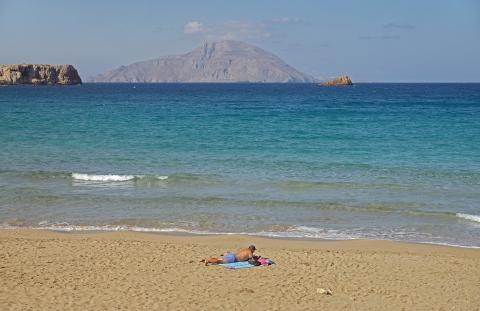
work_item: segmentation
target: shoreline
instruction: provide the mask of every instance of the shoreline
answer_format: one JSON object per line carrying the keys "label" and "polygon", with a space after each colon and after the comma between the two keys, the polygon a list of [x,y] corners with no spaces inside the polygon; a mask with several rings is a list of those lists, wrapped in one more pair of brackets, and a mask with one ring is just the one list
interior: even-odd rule
{"label": "shoreline", "polygon": [[135,230],[135,228],[105,229],[68,229],[45,227],[24,227],[9,226],[0,228],[0,232],[13,230],[24,231],[44,231],[62,234],[94,235],[98,234],[121,233],[144,234],[187,237],[199,237],[206,236],[213,237],[217,236],[236,237],[245,237],[260,238],[284,241],[288,241],[327,242],[349,242],[353,241],[374,242],[390,242],[404,244],[447,247],[452,248],[480,250],[480,246],[469,246],[430,242],[413,241],[386,239],[365,239],[361,238],[341,239],[337,239],[306,237],[265,235],[250,233],[209,232],[190,230],[174,229],[140,228],[145,230]]}
{"label": "shoreline", "polygon": [[207,244],[218,239],[221,241],[229,240],[236,241],[251,241],[260,242],[274,247],[281,243],[282,248],[291,248],[302,247],[316,249],[323,249],[328,248],[358,250],[403,251],[407,249],[418,251],[434,251],[451,250],[452,252],[461,251],[476,253],[480,256],[480,247],[467,247],[452,245],[382,239],[345,239],[341,240],[329,239],[265,236],[250,234],[224,233],[196,233],[177,231],[167,231],[163,232],[149,231],[131,231],[127,230],[109,231],[94,230],[74,231],[66,231],[46,229],[30,228],[12,228],[10,229],[0,228],[0,240],[5,235],[10,236],[9,231],[14,235],[26,236],[36,238],[41,235],[44,234],[41,238],[81,237],[114,239],[119,238],[130,240],[139,239],[143,240],[160,241],[183,242],[183,240],[193,241],[198,243],[207,242]]}
{"label": "shoreline", "polygon": [[[478,288],[480,281],[480,250],[445,246],[387,241],[354,240],[344,241],[309,241],[233,235],[199,236],[134,232],[71,233],[24,229],[0,229],[0,310],[23,310],[31,308],[38,310],[64,309],[75,310],[95,309],[116,310],[162,309],[177,310],[189,310],[257,308],[268,310],[340,310],[391,310],[414,309],[477,310],[480,303]],[[258,254],[273,260],[275,265],[235,271],[216,266],[205,267],[199,260],[209,256],[217,256],[227,251],[253,244],[257,246]],[[331,289],[333,296],[322,294],[322,289]]]}

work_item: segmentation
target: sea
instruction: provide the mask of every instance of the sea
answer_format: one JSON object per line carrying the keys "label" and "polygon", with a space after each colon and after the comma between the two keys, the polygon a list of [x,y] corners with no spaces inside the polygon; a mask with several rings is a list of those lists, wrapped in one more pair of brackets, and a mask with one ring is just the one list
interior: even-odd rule
{"label": "sea", "polygon": [[197,234],[240,234],[285,238],[342,240],[357,239],[405,241],[480,248],[480,84],[357,84],[351,87],[325,87],[314,84],[247,84],[85,84],[78,86],[16,86],[0,87],[0,228],[33,228],[73,232],[110,231],[174,232]]}

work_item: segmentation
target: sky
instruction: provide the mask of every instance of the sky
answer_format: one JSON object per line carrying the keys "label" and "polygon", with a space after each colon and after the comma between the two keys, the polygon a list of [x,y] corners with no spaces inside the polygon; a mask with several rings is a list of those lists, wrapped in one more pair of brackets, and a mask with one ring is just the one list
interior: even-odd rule
{"label": "sky", "polygon": [[269,0],[215,1],[211,0],[141,1],[68,1],[0,0],[0,63],[33,63],[74,64],[84,79],[119,66],[167,55],[186,53],[207,40],[233,39],[251,43],[275,54],[294,67],[319,79],[325,79],[348,73],[355,82],[480,82],[480,0],[344,0],[340,1],[318,0]]}

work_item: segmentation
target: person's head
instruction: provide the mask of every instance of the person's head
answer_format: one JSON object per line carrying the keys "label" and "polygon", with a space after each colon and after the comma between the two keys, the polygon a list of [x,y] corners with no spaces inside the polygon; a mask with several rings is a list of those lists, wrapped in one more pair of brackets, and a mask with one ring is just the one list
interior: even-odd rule
{"label": "person's head", "polygon": [[253,245],[251,245],[247,248],[253,253],[254,253],[256,249],[255,245],[251,244]]}

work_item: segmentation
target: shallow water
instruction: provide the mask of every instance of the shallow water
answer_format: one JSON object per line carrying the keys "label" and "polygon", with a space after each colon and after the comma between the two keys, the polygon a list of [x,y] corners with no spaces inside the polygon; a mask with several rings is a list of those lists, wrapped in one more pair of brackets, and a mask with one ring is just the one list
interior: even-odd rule
{"label": "shallow water", "polygon": [[353,87],[330,88],[307,84],[276,85],[272,84],[86,84],[76,87],[38,87],[20,86],[0,88],[0,222],[3,227],[25,226],[71,230],[135,230],[257,234],[274,236],[346,239],[354,238],[385,239],[480,247],[480,84],[358,84]]}

